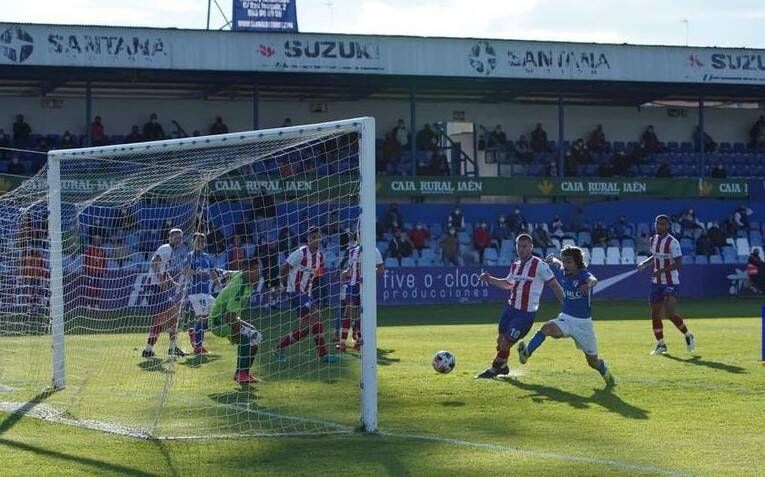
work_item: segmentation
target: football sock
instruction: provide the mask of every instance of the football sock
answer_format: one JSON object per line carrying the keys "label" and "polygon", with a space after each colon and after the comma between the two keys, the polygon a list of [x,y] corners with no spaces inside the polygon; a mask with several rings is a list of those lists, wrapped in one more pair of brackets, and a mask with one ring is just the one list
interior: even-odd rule
{"label": "football sock", "polygon": [[314,324],[311,328],[316,349],[320,358],[327,354],[327,350],[324,337],[323,330],[323,324],[320,322]]}
{"label": "football sock", "polygon": [[202,321],[197,321],[194,326],[194,331],[195,347],[202,346],[204,338],[204,326]]}
{"label": "football sock", "polygon": [[679,315],[675,314],[669,317],[672,322],[678,329],[681,333],[686,334],[688,333],[688,330],[682,319]]}
{"label": "football sock", "polygon": [[349,318],[343,318],[341,322],[341,335],[340,337],[343,342],[347,339],[350,327],[351,327],[351,319]]}
{"label": "football sock", "polygon": [[237,366],[237,371],[249,371],[252,364],[252,358],[250,352],[251,344],[250,346],[249,340],[242,339],[238,347]]}
{"label": "football sock", "polygon": [[505,366],[507,362],[509,354],[509,350],[505,351],[498,351],[496,356],[492,364],[492,369],[498,370]]}
{"label": "football sock", "polygon": [[298,342],[308,335],[308,331],[307,327],[302,329],[297,329],[293,330],[284,337],[277,346],[277,350],[281,350],[289,346]]}
{"label": "football sock", "polygon": [[601,375],[605,375],[607,368],[605,363],[603,359],[600,359],[598,364],[598,368],[597,369]]}
{"label": "football sock", "polygon": [[659,318],[653,318],[652,320],[653,326],[653,330],[656,340],[662,343],[663,343],[663,327],[662,320]]}
{"label": "football sock", "polygon": [[535,334],[529,342],[526,347],[527,353],[529,356],[543,343],[546,337],[544,333],[540,330],[535,333]]}

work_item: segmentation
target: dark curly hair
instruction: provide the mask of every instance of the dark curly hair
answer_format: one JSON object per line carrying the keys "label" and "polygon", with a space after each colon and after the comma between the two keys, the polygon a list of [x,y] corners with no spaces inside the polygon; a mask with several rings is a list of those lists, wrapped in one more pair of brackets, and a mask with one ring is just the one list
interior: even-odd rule
{"label": "dark curly hair", "polygon": [[586,265],[584,261],[584,257],[582,249],[578,247],[569,245],[563,248],[561,252],[561,257],[568,257],[572,258],[579,269],[581,270],[586,268]]}

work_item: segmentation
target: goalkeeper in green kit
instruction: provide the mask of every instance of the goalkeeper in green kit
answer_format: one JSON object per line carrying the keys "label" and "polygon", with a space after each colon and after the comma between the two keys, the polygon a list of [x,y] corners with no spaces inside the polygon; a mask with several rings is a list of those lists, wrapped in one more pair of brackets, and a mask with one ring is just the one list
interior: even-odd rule
{"label": "goalkeeper in green kit", "polygon": [[232,344],[238,345],[237,364],[234,380],[242,384],[261,381],[249,373],[262,338],[262,333],[240,318],[242,310],[249,306],[252,295],[257,289],[260,278],[259,262],[257,258],[249,258],[242,262],[241,271],[234,272],[228,283],[220,293],[216,299],[209,318],[210,328],[213,334],[220,337],[228,337]]}

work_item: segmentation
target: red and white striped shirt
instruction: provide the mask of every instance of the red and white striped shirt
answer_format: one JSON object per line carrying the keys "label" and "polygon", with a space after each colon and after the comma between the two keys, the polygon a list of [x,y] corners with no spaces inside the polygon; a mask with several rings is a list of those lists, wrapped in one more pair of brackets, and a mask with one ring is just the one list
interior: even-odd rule
{"label": "red and white striped shirt", "polygon": [[312,253],[307,245],[300,247],[288,256],[287,261],[291,266],[288,278],[287,288],[287,292],[292,293],[298,291],[310,295],[312,290],[313,281],[315,277],[323,272],[324,262],[323,253],[319,250]]}
{"label": "red and white striped shirt", "polygon": [[519,259],[511,264],[510,272],[506,279],[511,285],[509,302],[510,306],[522,311],[535,312],[538,310],[540,298],[542,292],[545,284],[555,279],[555,276],[549,265],[538,257],[534,256],[524,262]]}
{"label": "red and white striped shirt", "polygon": [[[348,267],[350,271],[348,278],[348,285],[355,285],[361,282],[361,245],[357,245],[349,249],[348,254]],[[375,246],[376,261],[376,265],[379,265],[383,264],[382,256],[379,250]]]}
{"label": "red and white striped shirt", "polygon": [[[678,240],[668,233],[663,237],[656,234],[651,237],[650,248],[654,262],[652,279],[652,283],[672,285],[679,285],[679,274],[678,270],[674,270],[670,271],[666,270],[675,258],[682,256],[681,248]],[[659,280],[657,283],[657,271]]]}

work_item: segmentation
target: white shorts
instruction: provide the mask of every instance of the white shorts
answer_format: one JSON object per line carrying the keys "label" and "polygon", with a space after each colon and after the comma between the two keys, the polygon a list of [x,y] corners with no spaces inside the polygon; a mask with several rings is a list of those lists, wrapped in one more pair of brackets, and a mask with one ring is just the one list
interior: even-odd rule
{"label": "white shorts", "polygon": [[346,300],[347,294],[347,284],[343,284],[341,287],[341,289],[339,299],[342,301]]}
{"label": "white shorts", "polygon": [[195,316],[208,316],[213,306],[215,301],[214,297],[208,294],[195,294],[188,296],[189,302],[191,303]]}
{"label": "white shorts", "polygon": [[548,322],[556,325],[561,331],[564,337],[569,337],[573,339],[577,347],[583,351],[586,355],[597,355],[597,339],[594,332],[593,323],[592,319],[585,319],[573,317],[564,313],[560,313],[558,317]]}

